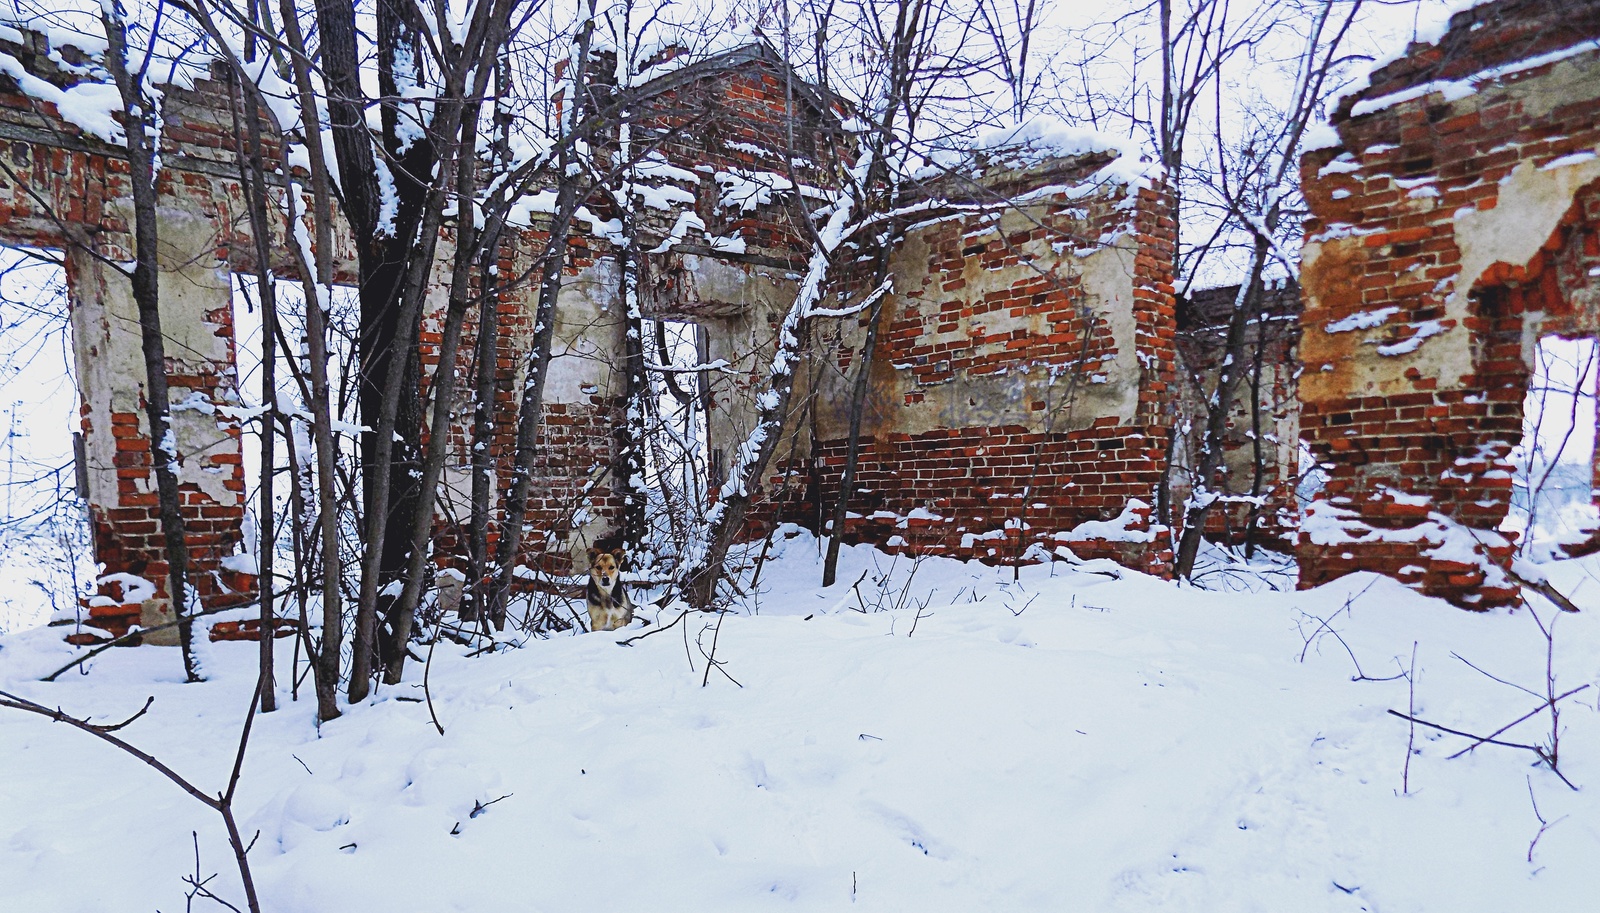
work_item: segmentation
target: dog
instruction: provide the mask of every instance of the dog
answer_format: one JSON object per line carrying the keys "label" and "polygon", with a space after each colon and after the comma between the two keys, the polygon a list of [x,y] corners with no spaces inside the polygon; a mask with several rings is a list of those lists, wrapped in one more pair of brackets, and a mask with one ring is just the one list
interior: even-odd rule
{"label": "dog", "polygon": [[620,562],[623,554],[621,548],[609,552],[590,549],[588,553],[590,564],[590,575],[586,590],[586,599],[591,631],[611,631],[628,625],[633,620],[633,605],[620,578]]}

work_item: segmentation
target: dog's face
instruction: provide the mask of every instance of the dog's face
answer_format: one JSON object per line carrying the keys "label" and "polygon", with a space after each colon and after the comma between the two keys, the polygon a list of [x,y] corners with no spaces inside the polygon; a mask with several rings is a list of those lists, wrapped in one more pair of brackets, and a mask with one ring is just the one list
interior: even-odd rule
{"label": "dog's face", "polygon": [[591,574],[601,587],[610,588],[616,580],[619,574],[620,550],[613,552],[596,552],[591,555]]}

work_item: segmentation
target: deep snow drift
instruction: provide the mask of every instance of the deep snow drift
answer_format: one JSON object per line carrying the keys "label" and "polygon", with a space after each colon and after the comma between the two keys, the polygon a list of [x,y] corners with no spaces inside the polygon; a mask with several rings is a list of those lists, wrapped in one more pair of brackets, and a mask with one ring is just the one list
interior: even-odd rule
{"label": "deep snow drift", "polygon": [[[1544,642],[1528,610],[1473,616],[1366,574],[1310,592],[1208,593],[1093,563],[1099,574],[1058,564],[1012,571],[940,560],[912,561],[846,548],[840,585],[819,591],[815,542],[803,536],[782,543],[762,573],[759,597],[723,620],[715,654],[725,670],[701,686],[714,618],[697,616],[624,649],[616,643],[649,628],[550,639],[481,658],[441,641],[428,679],[444,736],[432,727],[415,663],[406,681],[317,731],[307,697],[257,721],[238,801],[267,911],[748,911],[770,909],[1189,911],[1575,911],[1592,909],[1600,875],[1600,720],[1594,687],[1564,702],[1560,756],[1575,793],[1525,751],[1488,745],[1452,761],[1466,740],[1417,727],[1408,795],[1401,795],[1409,726],[1384,711],[1411,703],[1406,681],[1355,681],[1351,651],[1368,677],[1390,677],[1416,653],[1416,715],[1439,724],[1486,734],[1538,705],[1538,699],[1473,671],[1452,652],[1503,679],[1544,691]],[[25,912],[182,910],[198,831],[201,871],[221,895],[241,903],[235,871],[216,815],[126,756],[58,723],[0,709],[0,910]],[[211,790],[223,787],[253,679],[254,644],[216,644],[208,684],[183,685],[174,649],[113,650],[54,685],[35,681],[72,655],[56,630],[33,630],[0,641],[0,687],[102,721],[124,718],[154,694],[152,712],[120,733]],[[1552,578],[1591,612],[1557,620],[1554,670],[1563,691],[1600,678],[1600,562],[1553,565]],[[1514,743],[1549,739],[1544,717],[1501,734]]]}

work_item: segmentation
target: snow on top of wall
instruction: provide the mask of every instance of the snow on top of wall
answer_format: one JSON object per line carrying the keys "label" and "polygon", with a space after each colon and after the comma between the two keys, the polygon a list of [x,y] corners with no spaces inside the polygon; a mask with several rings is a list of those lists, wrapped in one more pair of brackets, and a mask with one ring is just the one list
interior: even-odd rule
{"label": "snow on top of wall", "polygon": [[[1037,116],[1018,123],[982,132],[972,146],[971,151],[995,166],[1026,167],[1054,158],[1068,158],[1097,153],[1114,152],[1116,157],[1067,195],[1073,198],[1085,196],[1104,185],[1121,185],[1132,191],[1148,186],[1162,173],[1159,164],[1143,160],[1139,145],[1130,139],[1070,125],[1056,117]],[[1048,188],[1051,193],[1061,192],[1061,188]]]}
{"label": "snow on top of wall", "polygon": [[1451,19],[1457,14],[1482,4],[1486,0],[1448,0],[1442,3],[1415,5],[1416,20],[1412,34],[1406,39],[1398,42],[1385,54],[1378,55],[1367,67],[1365,73],[1351,91],[1358,91],[1368,87],[1370,75],[1404,57],[1415,44],[1433,45],[1438,43],[1448,31]]}
{"label": "snow on top of wall", "polygon": [[1483,86],[1510,75],[1555,63],[1568,58],[1600,50],[1600,40],[1586,39],[1566,48],[1514,61],[1479,71],[1460,79],[1435,80],[1375,98],[1363,99],[1351,107],[1350,117],[1358,117],[1438,92],[1448,101],[1455,101],[1475,93]]}
{"label": "snow on top of wall", "polygon": [[983,131],[973,145],[973,151],[1031,165],[1052,157],[1070,157],[1100,152],[1114,151],[1120,156],[1138,160],[1139,148],[1132,140],[1103,133],[1090,129],[1072,126],[1057,118],[1049,116],[1037,116],[1018,123]]}
{"label": "snow on top of wall", "polygon": [[[648,60],[665,56],[665,60],[640,69],[628,80],[631,85],[639,86],[715,56],[766,42],[751,23],[731,23],[719,28],[700,31],[677,23],[656,23],[657,35],[636,42],[632,56],[634,60]],[[618,50],[615,43],[597,31],[593,39],[593,50],[614,52]]]}
{"label": "snow on top of wall", "polygon": [[[123,107],[116,86],[96,80],[84,81],[65,90],[27,71],[18,58],[0,51],[0,72],[14,79],[23,95],[55,106],[61,118],[91,135],[108,143],[119,144],[126,140],[121,125],[113,115]],[[58,48],[72,46],[91,55],[104,54],[106,40],[82,34],[76,30],[59,27],[41,28],[35,24],[0,20],[0,39],[19,45],[25,43],[24,29],[44,33],[49,43],[49,57],[59,64],[63,64]],[[68,65],[65,69],[85,76],[84,68]]]}
{"label": "snow on top of wall", "polygon": [[[1088,521],[1079,524],[1064,535],[1065,541],[1072,542],[1097,540],[1104,541],[1142,543],[1154,542],[1159,530],[1147,524],[1147,515],[1139,512],[1150,510],[1149,504],[1139,499],[1130,499],[1119,515],[1110,521]],[[1057,539],[1063,538],[1062,534],[1056,534]]]}
{"label": "snow on top of wall", "polygon": [[1342,142],[1335,128],[1328,124],[1319,122],[1308,127],[1302,138],[1301,147],[1304,152],[1308,152],[1328,148],[1336,148],[1341,146]]}

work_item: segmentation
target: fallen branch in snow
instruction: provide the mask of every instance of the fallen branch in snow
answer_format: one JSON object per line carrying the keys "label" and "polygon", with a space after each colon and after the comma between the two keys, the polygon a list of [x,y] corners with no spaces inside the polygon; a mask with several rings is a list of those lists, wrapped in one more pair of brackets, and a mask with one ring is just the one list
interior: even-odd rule
{"label": "fallen branch in snow", "polygon": [[667,625],[656,627],[642,633],[617,642],[617,646],[631,646],[636,642],[658,633],[669,630],[685,619],[693,610],[686,609],[675,619]]}
{"label": "fallen branch in snow", "polygon": [[1420,725],[1473,740],[1472,744],[1450,756],[1448,760],[1456,759],[1484,744],[1490,744],[1532,751],[1546,767],[1574,791],[1579,789],[1559,769],[1558,748],[1503,741],[1496,737],[1545,710],[1551,710],[1555,721],[1554,725],[1558,725],[1559,717],[1554,715],[1556,703],[1588,689],[1591,685],[1585,684],[1557,696],[1551,697],[1538,707],[1486,736],[1461,731],[1423,720],[1414,716],[1390,709],[1387,713]]}
{"label": "fallen branch in snow", "polygon": [[[148,698],[143,708],[123,723],[109,726],[95,724],[8,692],[0,691],[0,706],[42,716],[54,722],[61,722],[92,735],[130,755],[165,777],[198,801],[219,814],[225,825],[251,913],[261,913],[247,856],[249,848],[242,840],[233,811],[233,801],[241,775],[243,762],[265,677],[260,675],[251,694],[250,705],[240,736],[235,758],[226,789],[213,798],[154,756],[112,734],[146,713],[154,699]],[[186,878],[186,882],[199,889],[210,879],[200,880],[198,884]]]}
{"label": "fallen branch in snow", "polygon": [[[1498,744],[1507,744],[1493,741],[1498,736],[1519,724],[1546,710],[1551,702],[1547,701],[1524,715],[1494,731],[1490,736],[1481,738],[1475,737],[1476,741],[1472,744],[1450,756],[1446,760],[1453,760],[1471,752],[1476,748],[1485,743]],[[1590,684],[1585,684],[1556,697],[1552,701],[1559,701],[1572,696],[1589,688]],[[1543,749],[1536,746],[1515,746],[1530,748],[1543,757]]]}
{"label": "fallen branch in snow", "polygon": [[1579,613],[1579,607],[1546,580],[1532,580],[1518,573],[1514,568],[1517,563],[1511,562],[1505,569],[1508,576],[1523,587],[1543,596],[1564,612]]}
{"label": "fallen branch in snow", "polygon": [[1485,743],[1533,751],[1538,751],[1536,746],[1526,744],[1501,741],[1488,737],[1484,737],[1454,729],[1426,721],[1408,714],[1389,709],[1387,713],[1413,723],[1437,730],[1471,739],[1478,740],[1477,745]]}

